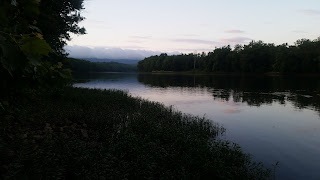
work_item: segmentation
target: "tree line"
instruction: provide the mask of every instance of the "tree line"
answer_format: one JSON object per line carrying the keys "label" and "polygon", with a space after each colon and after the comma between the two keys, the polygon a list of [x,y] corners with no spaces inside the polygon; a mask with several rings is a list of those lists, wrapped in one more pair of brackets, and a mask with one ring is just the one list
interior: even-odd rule
{"label": "tree line", "polygon": [[294,45],[288,45],[287,43],[279,45],[276,45],[272,43],[265,43],[262,41],[252,41],[246,45],[236,45],[232,49],[230,45],[217,48],[212,51],[213,52],[198,54],[185,54],[168,56],[167,54],[163,54],[149,57],[139,62],[137,67],[140,72],[165,71],[191,71],[193,70],[205,72],[237,72],[260,73],[270,72],[293,73],[320,73],[320,37],[314,40],[304,39],[297,40]]}
{"label": "tree line", "polygon": [[116,62],[92,62],[84,60],[76,59],[72,58],[68,58],[67,60],[68,64],[67,67],[71,67],[69,68],[74,72],[78,73],[97,72],[135,72],[137,71],[137,67],[134,65],[125,64]]}

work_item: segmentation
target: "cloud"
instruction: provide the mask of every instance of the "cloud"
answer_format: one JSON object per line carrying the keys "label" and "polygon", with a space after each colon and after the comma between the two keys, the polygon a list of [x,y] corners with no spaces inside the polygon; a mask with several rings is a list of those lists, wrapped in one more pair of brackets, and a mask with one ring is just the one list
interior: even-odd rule
{"label": "cloud", "polygon": [[129,36],[129,38],[136,39],[150,39],[153,37],[151,36]]}
{"label": "cloud", "polygon": [[217,43],[218,42],[205,40],[195,39],[174,39],[171,41],[185,43],[196,44],[200,44],[213,45]]}
{"label": "cloud", "polygon": [[196,34],[179,34],[179,36],[193,37],[199,36]]}
{"label": "cloud", "polygon": [[298,33],[308,33],[305,31],[295,30],[291,32]]}
{"label": "cloud", "polygon": [[252,39],[245,37],[232,37],[234,38],[221,39],[222,43],[227,44],[238,44],[247,43],[247,42],[252,40]]}
{"label": "cloud", "polygon": [[129,40],[126,42],[133,43],[143,43],[145,41],[137,40]]}
{"label": "cloud", "polygon": [[227,30],[223,32],[227,33],[245,33],[245,31],[239,30]]}
{"label": "cloud", "polygon": [[193,49],[189,48],[182,48],[177,49],[173,49],[176,51],[172,54],[190,53],[192,52],[192,53],[196,51],[196,52],[200,53],[198,52],[206,52],[213,51],[214,48],[191,48]]}
{"label": "cloud", "polygon": [[138,50],[142,50],[147,49],[145,47],[134,45],[127,45],[125,46],[121,46],[121,49],[125,49]]}
{"label": "cloud", "polygon": [[66,46],[65,49],[69,54],[69,57],[78,58],[87,58],[108,59],[124,59],[141,60],[145,58],[154,55],[158,55],[162,53],[159,51],[140,50],[132,49],[124,49],[116,47],[93,47],[93,48],[82,46]]}
{"label": "cloud", "polygon": [[305,15],[314,16],[320,15],[320,10],[308,9],[302,9],[304,10],[299,10],[299,12]]}

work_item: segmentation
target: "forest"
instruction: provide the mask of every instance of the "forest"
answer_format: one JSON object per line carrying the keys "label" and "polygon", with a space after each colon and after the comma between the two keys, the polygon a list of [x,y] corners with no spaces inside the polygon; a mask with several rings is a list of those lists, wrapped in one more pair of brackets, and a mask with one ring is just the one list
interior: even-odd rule
{"label": "forest", "polygon": [[320,73],[320,37],[314,40],[304,39],[297,40],[294,45],[289,45],[285,43],[281,45],[276,45],[272,43],[265,43],[262,41],[252,41],[248,44],[244,45],[236,45],[232,49],[230,45],[217,48],[212,51],[213,52],[198,54],[185,54],[168,56],[167,54],[163,54],[146,58],[138,63],[138,70],[141,72],[164,71],[190,71],[213,72],[213,73],[226,72],[257,73],[275,72],[286,73]]}
{"label": "forest", "polygon": [[67,61],[67,65],[66,66],[70,68],[73,72],[78,73],[100,72],[135,72],[137,71],[137,67],[134,65],[125,64],[121,63],[113,62],[92,62],[84,60],[77,59],[71,58],[69,58],[65,61]]}

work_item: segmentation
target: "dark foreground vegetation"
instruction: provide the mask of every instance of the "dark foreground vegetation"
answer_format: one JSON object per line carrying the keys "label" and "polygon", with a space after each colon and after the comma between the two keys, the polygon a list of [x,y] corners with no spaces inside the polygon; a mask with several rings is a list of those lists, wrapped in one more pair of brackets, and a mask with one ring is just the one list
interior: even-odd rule
{"label": "dark foreground vegetation", "polygon": [[277,45],[270,43],[265,43],[261,41],[253,41],[246,45],[237,45],[232,49],[229,45],[223,47],[217,48],[213,51],[206,54],[205,53],[199,54],[186,54],[169,56],[166,54],[162,54],[159,56],[153,56],[146,58],[138,63],[138,69],[140,72],[163,71],[189,71],[194,70],[204,72],[232,72],[261,73],[270,72],[293,73],[320,73],[320,36],[318,39],[314,40],[305,39],[297,40],[295,44],[291,46],[287,44]]}
{"label": "dark foreground vegetation", "polygon": [[61,92],[48,95],[39,93],[27,96],[23,99],[19,98],[10,101],[15,104],[16,109],[9,109],[5,112],[1,110],[1,137],[0,146],[1,170],[2,178],[55,179],[75,178],[88,179],[122,179],[126,178],[159,179],[182,179],[186,178],[193,179],[213,178],[224,179],[265,179],[269,178],[269,172],[260,164],[253,163],[248,155],[244,154],[237,145],[219,140],[219,135],[223,133],[224,129],[204,118],[189,116],[157,103],[131,97],[125,92],[114,90],[95,90],[71,88],[67,88]]}
{"label": "dark foreground vegetation", "polygon": [[137,69],[136,65],[132,65],[119,63],[115,62],[92,62],[84,60],[76,59],[72,58],[68,58],[67,61],[72,71],[77,73],[82,72],[80,73],[97,72],[135,72],[138,70]]}

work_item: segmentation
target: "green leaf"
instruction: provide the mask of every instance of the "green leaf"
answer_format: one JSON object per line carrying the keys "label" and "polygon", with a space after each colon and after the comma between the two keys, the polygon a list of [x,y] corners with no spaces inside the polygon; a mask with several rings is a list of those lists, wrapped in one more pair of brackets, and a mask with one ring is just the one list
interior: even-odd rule
{"label": "green leaf", "polygon": [[22,39],[21,44],[22,44],[21,49],[25,55],[29,57],[30,56],[44,55],[46,56],[50,53],[48,52],[52,52],[52,50],[49,45],[45,40],[35,37],[28,37]]}
{"label": "green leaf", "polygon": [[29,25],[29,28],[32,30],[36,31],[40,33],[42,33],[42,32],[38,27],[31,25]]}

